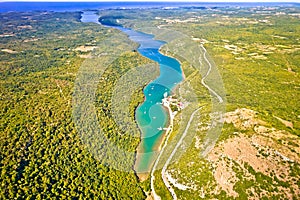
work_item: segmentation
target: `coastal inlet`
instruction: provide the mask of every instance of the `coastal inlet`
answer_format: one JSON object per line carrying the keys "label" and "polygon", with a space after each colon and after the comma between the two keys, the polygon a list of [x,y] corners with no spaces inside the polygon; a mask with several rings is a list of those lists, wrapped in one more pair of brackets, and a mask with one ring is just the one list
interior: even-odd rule
{"label": "coastal inlet", "polygon": [[141,55],[159,64],[160,75],[146,86],[143,91],[144,92],[145,100],[136,110],[135,116],[138,125],[141,131],[141,142],[138,148],[135,166],[137,173],[149,172],[159,152],[159,148],[164,138],[166,131],[166,127],[168,127],[170,122],[170,117],[169,110],[165,108],[162,104],[163,99],[170,96],[172,91],[183,79],[183,73],[179,62],[175,59],[164,55],[159,52],[159,49],[166,43],[163,41],[155,40],[153,35],[144,33],[123,27],[113,22],[117,22],[117,19],[113,18],[110,21],[106,16],[103,21],[98,20],[99,16],[93,12],[87,12],[82,13],[82,22],[87,22],[102,23],[102,25],[120,30],[128,36],[130,40],[139,44],[139,48],[137,50]]}

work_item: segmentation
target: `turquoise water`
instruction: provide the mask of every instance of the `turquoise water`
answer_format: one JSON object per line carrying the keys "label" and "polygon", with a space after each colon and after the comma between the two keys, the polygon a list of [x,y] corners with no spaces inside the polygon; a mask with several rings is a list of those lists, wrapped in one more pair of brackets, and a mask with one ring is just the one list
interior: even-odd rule
{"label": "turquoise water", "polygon": [[[165,42],[154,39],[153,35],[147,34],[129,29],[118,26],[112,26],[128,35],[129,39],[139,44],[138,52],[142,55],[158,63],[160,67],[160,75],[145,87],[143,91],[145,96],[145,100],[142,105],[139,106],[136,111],[136,120],[142,132],[142,138],[140,148],[139,160],[138,162],[137,171],[141,172],[145,172],[149,171],[155,158],[155,155],[158,150],[157,148],[165,133],[161,128],[165,128],[168,124],[169,120],[169,115],[165,108],[161,104],[165,94],[169,96],[174,87],[183,80],[183,75],[180,64],[176,59],[164,55],[159,52],[159,50],[165,43]],[[81,22],[90,22],[99,23],[98,20],[99,16],[92,11],[87,11],[82,14]]]}
{"label": "turquoise water", "polygon": [[160,65],[160,76],[156,79],[147,85],[144,89],[145,100],[143,104],[138,107],[136,111],[136,120],[142,132],[142,136],[141,147],[142,153],[139,159],[139,166],[137,166],[138,171],[148,171],[151,167],[158,145],[164,135],[165,131],[160,130],[168,125],[169,116],[167,111],[161,104],[165,94],[169,96],[171,92],[177,84],[183,80],[183,75],[179,62],[173,58],[163,55],[159,51],[160,47],[166,42],[155,40],[152,35],[151,35],[125,28],[117,27],[120,30],[127,34],[131,40],[140,44],[138,51],[142,55],[156,62]]}

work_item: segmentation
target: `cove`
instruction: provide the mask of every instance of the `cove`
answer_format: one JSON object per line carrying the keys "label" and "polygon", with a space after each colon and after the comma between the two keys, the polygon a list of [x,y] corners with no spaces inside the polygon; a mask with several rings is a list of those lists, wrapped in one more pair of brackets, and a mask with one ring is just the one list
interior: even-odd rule
{"label": "cove", "polygon": [[[183,73],[179,62],[175,59],[161,54],[159,50],[166,43],[163,41],[155,40],[153,35],[148,34],[123,27],[118,25],[104,24],[106,26],[120,30],[127,35],[129,39],[139,44],[139,46],[137,50],[141,55],[159,64],[160,75],[146,86],[143,91],[145,98],[144,102],[136,109],[135,116],[138,125],[141,131],[141,142],[138,151],[135,169],[138,173],[149,172],[156,157],[159,151],[159,147],[164,137],[165,131],[162,129],[168,126],[169,118],[168,112],[161,104],[163,98],[170,95],[175,86],[183,80]],[[82,15],[82,22],[92,22],[99,23],[98,20],[99,16],[92,12],[84,12]]]}

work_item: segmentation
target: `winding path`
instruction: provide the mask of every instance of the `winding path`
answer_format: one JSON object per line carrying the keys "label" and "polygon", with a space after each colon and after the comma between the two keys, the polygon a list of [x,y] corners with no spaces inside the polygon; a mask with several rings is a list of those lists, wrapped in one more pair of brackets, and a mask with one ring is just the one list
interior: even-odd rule
{"label": "winding path", "polygon": [[151,189],[154,199],[155,200],[161,200],[160,196],[156,194],[154,186],[154,182],[155,178],[154,173],[156,170],[156,168],[160,159],[161,155],[163,154],[164,150],[167,145],[167,141],[169,140],[170,134],[172,132],[173,128],[173,116],[172,111],[169,105],[163,103],[165,107],[167,107],[169,112],[170,120],[170,124],[168,128],[166,133],[167,137],[166,138],[163,146],[158,156],[158,157],[155,162],[151,172]]}
{"label": "winding path", "polygon": [[[164,182],[164,183],[168,189],[172,196],[174,200],[177,200],[177,196],[174,190],[171,186],[165,174],[168,166],[173,157],[180,146],[182,144],[183,140],[187,134],[188,131],[194,117],[197,111],[198,112],[201,108],[201,107],[199,108],[193,112],[183,133],[180,139],[173,150],[170,156],[163,167],[161,174],[162,174],[162,178]],[[164,144],[167,144],[167,140],[166,143]]]}
{"label": "winding path", "polygon": [[[207,51],[202,44],[200,46],[203,50],[204,51],[203,55],[206,62],[208,63],[209,67],[209,68],[206,74],[202,79],[201,82],[203,86],[207,88],[210,92],[218,98],[219,102],[219,103],[223,103],[224,102],[223,98],[212,89],[205,83],[205,80],[210,73],[212,68],[212,66],[210,62],[209,61],[206,56],[207,52]],[[202,62],[200,60],[200,56],[199,59],[200,65]]]}
{"label": "winding path", "polygon": [[[199,108],[193,112],[186,127],[184,132],[181,137],[178,143],[177,143],[170,156],[163,167],[161,174],[164,183],[167,188],[171,194],[173,199],[177,200],[177,196],[173,188],[170,184],[166,176],[166,172],[167,168],[176,152],[182,143],[183,140],[187,134],[188,130],[196,112],[200,110],[202,108]],[[206,63],[207,63],[209,68],[206,74],[202,77],[201,82],[201,84],[205,87],[218,99],[219,103],[223,103],[224,101],[222,97],[215,91],[209,86],[205,83],[205,79],[208,77],[211,72],[212,68],[212,64],[209,61],[206,55],[207,55],[207,51],[204,47],[202,43],[200,46],[204,53],[203,54],[204,59]],[[155,200],[160,200],[161,198],[155,193],[154,186],[154,181],[155,177],[154,176],[154,172],[161,156],[167,144],[168,139],[170,134],[169,134],[161,151],[156,161],[151,173],[151,188],[153,192]],[[199,56],[199,62],[200,66],[204,64],[202,62],[201,60],[201,56]]]}

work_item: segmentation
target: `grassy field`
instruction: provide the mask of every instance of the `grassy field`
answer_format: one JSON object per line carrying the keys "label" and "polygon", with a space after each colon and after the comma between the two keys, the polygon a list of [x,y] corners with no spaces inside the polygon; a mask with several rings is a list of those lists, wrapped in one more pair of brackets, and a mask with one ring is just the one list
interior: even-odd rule
{"label": "grassy field", "polygon": [[[194,136],[186,139],[187,146],[179,151],[167,171],[179,183],[190,188],[185,191],[174,186],[178,199],[233,199],[263,198],[268,199],[291,199],[299,197],[299,154],[300,118],[299,107],[300,89],[299,69],[300,43],[299,8],[281,8],[271,9],[263,8],[247,8],[243,9],[229,8],[210,10],[187,9],[162,12],[155,10],[144,12],[143,18],[148,17],[147,21],[140,19],[132,20],[128,12],[124,12],[123,24],[133,28],[151,33],[165,41],[172,41],[173,34],[164,34],[164,30],[178,32],[188,37],[199,45],[203,43],[217,67],[223,81],[226,94],[226,113],[224,117],[225,122],[216,146],[205,159],[200,156],[207,131],[211,129],[212,118],[213,120],[211,98],[206,88],[201,85],[201,75],[198,70],[205,70],[205,66],[197,65],[197,51],[191,47],[186,47],[186,53],[176,50],[176,43],[167,45],[162,51],[180,60],[186,76],[181,92],[193,89],[196,99],[196,105],[202,106],[201,115],[190,134]],[[170,144],[161,161],[162,166],[181,135],[186,120],[193,110],[188,107],[186,111],[179,114],[175,120],[176,124]],[[164,199],[171,199],[158,171],[156,175],[156,192]],[[175,96],[184,97],[178,90]],[[120,14],[118,10],[114,14]]]}
{"label": "grassy field", "polygon": [[[245,108],[253,110],[258,113],[254,116],[264,122],[258,122],[254,125],[247,128],[230,123],[225,123],[217,145],[207,159],[201,160],[196,143],[201,142],[206,131],[198,131],[197,135],[194,140],[196,146],[191,146],[176,164],[171,165],[169,170],[173,172],[172,174],[179,182],[197,187],[188,191],[177,190],[180,199],[187,199],[203,197],[209,199],[214,198],[223,199],[228,198],[245,199],[253,197],[270,199],[279,198],[296,198],[299,194],[298,181],[292,180],[293,176],[299,177],[299,153],[292,155],[299,148],[300,123],[298,102],[300,96],[299,83],[299,36],[300,31],[299,18],[288,14],[288,8],[285,15],[277,15],[273,13],[266,16],[251,12],[245,13],[233,9],[234,14],[230,14],[226,11],[216,14],[210,13],[203,17],[199,14],[200,19],[196,22],[167,24],[166,27],[176,30],[200,39],[205,39],[205,45],[216,64],[222,76],[226,92],[227,104],[227,111],[233,111],[238,108]],[[282,130],[286,137],[281,137],[279,132],[266,131],[261,133],[256,130],[260,126]],[[296,161],[287,162],[277,157],[274,153],[279,152]],[[239,117],[242,122],[252,123],[246,120],[248,116],[237,112],[234,117]],[[247,157],[251,148],[256,156],[243,159],[243,155]],[[200,122],[205,123],[205,116],[209,117],[209,113],[204,112]],[[267,169],[261,169],[262,165],[258,167],[259,163],[267,165]],[[254,141],[261,145],[253,148]],[[227,151],[227,147],[235,149],[233,152]],[[243,152],[242,148],[249,148],[248,152]],[[239,142],[241,138],[250,143]],[[239,156],[235,158],[235,153],[240,151]],[[244,160],[241,162],[234,160],[238,158]],[[282,175],[289,177],[281,180]],[[295,145],[288,145],[288,140]],[[211,158],[215,153],[218,158]],[[257,157],[263,156],[262,161]],[[254,140],[255,136],[261,139]],[[268,134],[263,136],[259,134]]]}

